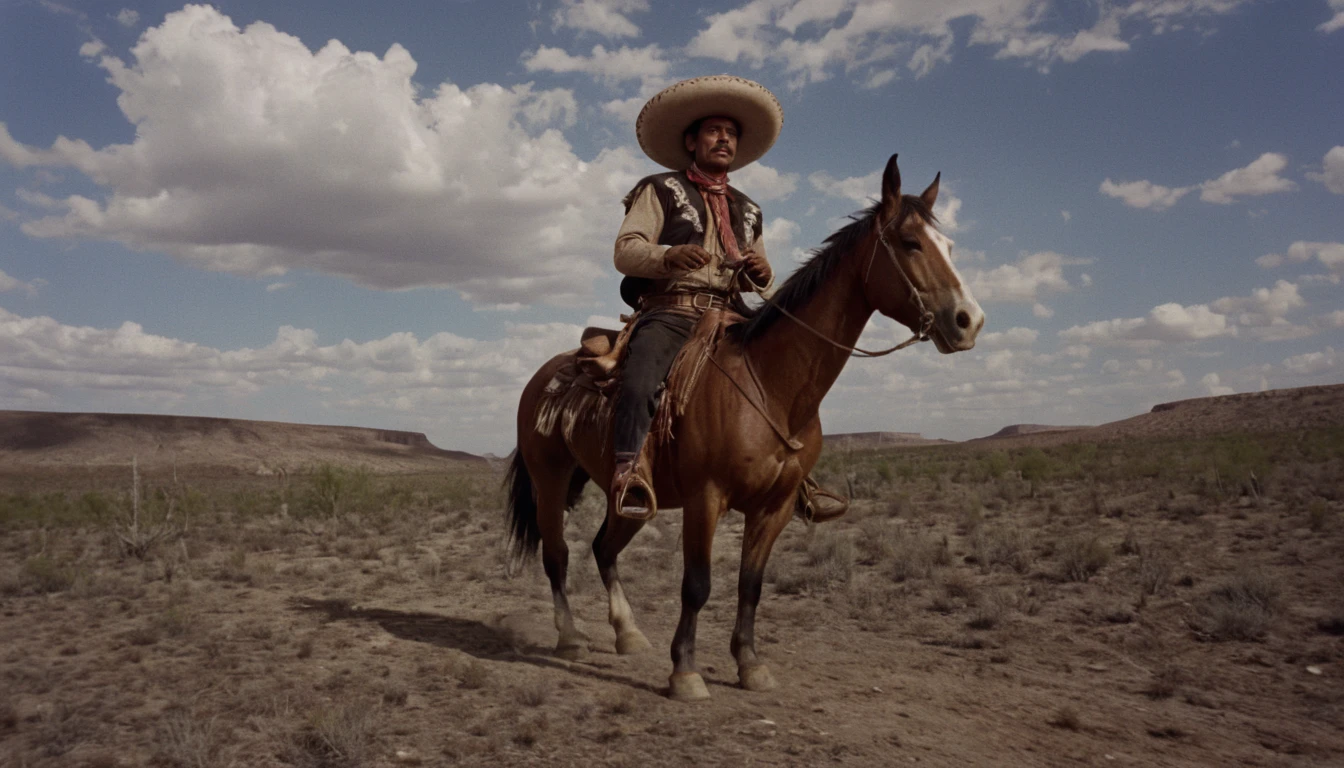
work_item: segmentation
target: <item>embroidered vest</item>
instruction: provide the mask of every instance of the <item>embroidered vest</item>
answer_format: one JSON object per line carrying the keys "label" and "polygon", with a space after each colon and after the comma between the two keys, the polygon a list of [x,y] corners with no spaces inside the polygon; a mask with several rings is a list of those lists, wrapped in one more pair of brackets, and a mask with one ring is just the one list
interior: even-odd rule
{"label": "embroidered vest", "polygon": [[[634,201],[646,186],[652,186],[662,207],[664,223],[658,241],[659,245],[703,244],[705,235],[706,204],[697,186],[689,180],[684,172],[669,172],[642,178],[622,201],[627,214]],[[737,239],[740,250],[744,252],[762,235],[762,213],[758,205],[743,193],[730,185],[728,203],[730,226]],[[657,290],[657,280],[627,276],[622,281],[620,290],[623,299],[632,307],[638,307],[639,297]]]}

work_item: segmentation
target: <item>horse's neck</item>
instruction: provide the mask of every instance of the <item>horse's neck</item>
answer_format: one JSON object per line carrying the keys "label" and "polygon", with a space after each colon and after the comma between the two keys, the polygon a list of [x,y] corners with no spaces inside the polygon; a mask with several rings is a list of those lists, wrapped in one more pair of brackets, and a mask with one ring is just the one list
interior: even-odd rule
{"label": "horse's neck", "polygon": [[850,348],[855,345],[874,310],[863,295],[858,273],[858,253],[850,253],[833,271],[808,301],[792,313],[825,338],[821,338],[788,317],[780,317],[764,332],[749,343],[745,351],[750,363],[760,375],[761,383],[773,411],[787,417],[789,432],[796,433],[815,417],[823,399],[842,371],[851,354],[829,343],[827,339]]}

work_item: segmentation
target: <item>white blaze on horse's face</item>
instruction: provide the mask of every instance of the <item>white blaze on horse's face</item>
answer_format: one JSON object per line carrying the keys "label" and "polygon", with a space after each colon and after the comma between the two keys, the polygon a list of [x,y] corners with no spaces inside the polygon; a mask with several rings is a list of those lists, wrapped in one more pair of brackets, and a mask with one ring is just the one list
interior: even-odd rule
{"label": "white blaze on horse's face", "polygon": [[911,279],[920,288],[926,307],[935,317],[930,335],[939,351],[945,354],[972,349],[985,320],[983,311],[964,283],[951,258],[953,242],[926,221],[911,222],[915,231],[910,232],[910,240],[919,243],[920,249],[915,253],[907,253]]}

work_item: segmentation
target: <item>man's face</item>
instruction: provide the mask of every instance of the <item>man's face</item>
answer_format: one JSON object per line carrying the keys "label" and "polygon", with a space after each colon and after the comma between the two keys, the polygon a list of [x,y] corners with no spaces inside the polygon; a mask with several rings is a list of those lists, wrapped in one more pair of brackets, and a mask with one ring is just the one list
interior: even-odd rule
{"label": "man's face", "polygon": [[685,137],[686,149],[694,155],[696,164],[704,171],[716,174],[726,173],[736,155],[738,140],[738,129],[736,123],[731,119],[723,117],[711,117],[703,120],[696,135]]}

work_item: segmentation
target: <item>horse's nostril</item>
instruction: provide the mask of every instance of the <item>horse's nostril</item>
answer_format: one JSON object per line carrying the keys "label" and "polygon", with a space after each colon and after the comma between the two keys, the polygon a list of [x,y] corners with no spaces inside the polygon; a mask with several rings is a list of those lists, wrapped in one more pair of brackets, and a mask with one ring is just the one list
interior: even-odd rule
{"label": "horse's nostril", "polygon": [[965,330],[969,328],[971,324],[971,319],[969,315],[966,311],[962,310],[963,311],[958,311],[955,318],[957,326],[963,330]]}

